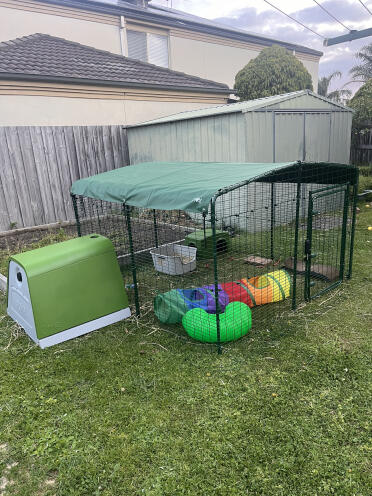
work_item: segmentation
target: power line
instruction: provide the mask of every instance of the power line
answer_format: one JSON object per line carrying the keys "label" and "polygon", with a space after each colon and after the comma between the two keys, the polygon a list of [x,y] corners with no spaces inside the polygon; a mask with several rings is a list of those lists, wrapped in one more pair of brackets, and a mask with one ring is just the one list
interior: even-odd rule
{"label": "power line", "polygon": [[349,28],[339,20],[331,13],[322,5],[316,0],[313,0],[314,4],[315,3],[332,18],[336,21],[346,29],[349,31],[351,31],[351,29]]}
{"label": "power line", "polygon": [[372,15],[371,9],[370,11],[369,8],[360,0],[358,0],[361,5],[365,8],[370,15]]}
{"label": "power line", "polygon": [[324,39],[324,37],[310,28],[299,21],[293,17],[283,11],[268,1],[267,0],[263,0],[263,1],[282,14],[299,24],[306,29],[310,31],[322,39]]}

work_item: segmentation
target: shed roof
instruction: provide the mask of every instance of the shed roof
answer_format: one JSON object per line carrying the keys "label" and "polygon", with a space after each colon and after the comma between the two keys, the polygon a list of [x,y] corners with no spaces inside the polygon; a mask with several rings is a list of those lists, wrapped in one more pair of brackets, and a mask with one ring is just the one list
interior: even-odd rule
{"label": "shed roof", "polygon": [[331,106],[347,111],[353,112],[353,110],[347,107],[319,95],[307,89],[298,91],[251,100],[228,104],[183,112],[175,114],[133,125],[126,127],[139,127],[170,122],[206,117],[225,114],[242,112],[243,113],[267,108],[279,103],[306,95],[310,95],[313,97],[326,102]]}
{"label": "shed roof", "polygon": [[[240,163],[184,162],[148,162],[112,170],[74,182],[71,189],[72,194],[79,195],[110,202],[125,203],[132,206],[164,210],[183,210],[191,212],[207,212],[211,200],[217,193],[224,189],[229,190],[235,185],[255,180],[268,181],[297,182],[297,174],[292,174],[302,162],[270,163]],[[337,178],[341,178],[340,170],[349,172],[357,169],[347,164],[313,163],[304,163],[306,174],[303,175],[304,182],[314,182],[315,177],[325,184],[334,182],[335,173],[338,172]]]}
{"label": "shed roof", "polygon": [[31,35],[0,43],[0,79],[23,80],[33,80],[81,84],[107,85],[119,87],[144,87],[151,88],[227,94],[232,93],[227,85],[193,76],[136,60],[106,51],[94,48],[61,38],[43,34],[37,33]]}

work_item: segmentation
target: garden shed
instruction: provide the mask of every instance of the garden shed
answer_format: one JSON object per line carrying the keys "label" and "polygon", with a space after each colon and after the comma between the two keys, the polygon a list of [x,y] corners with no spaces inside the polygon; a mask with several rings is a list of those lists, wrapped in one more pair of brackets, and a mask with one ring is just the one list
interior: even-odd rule
{"label": "garden shed", "polygon": [[[201,305],[213,316],[216,328],[201,324],[202,341],[221,343],[232,338],[220,325],[225,306],[237,302],[251,308],[255,328],[265,325],[285,309],[294,309],[299,302],[308,301],[341,283],[344,277],[351,277],[358,176],[358,169],[346,164],[298,161],[282,163],[250,163],[150,162],[117,169],[76,181],[71,190],[79,235],[91,233],[103,234],[113,241],[125,280],[129,280],[130,296],[138,315],[142,314],[166,325],[182,324],[189,310]],[[235,338],[244,335],[237,331]]]}
{"label": "garden shed", "polygon": [[272,163],[298,160],[349,163],[352,115],[351,109],[320,96],[308,90],[304,90],[285,94],[180,113],[128,127],[128,140],[131,164],[152,161],[249,162],[265,162]]}

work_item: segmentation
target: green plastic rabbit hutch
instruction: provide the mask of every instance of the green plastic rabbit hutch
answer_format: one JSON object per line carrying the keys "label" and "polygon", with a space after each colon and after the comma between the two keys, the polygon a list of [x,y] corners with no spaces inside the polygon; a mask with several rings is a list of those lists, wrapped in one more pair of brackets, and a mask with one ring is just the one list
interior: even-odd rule
{"label": "green plastic rabbit hutch", "polygon": [[[176,332],[181,316],[170,322],[156,309],[163,308],[169,294],[176,294],[182,308],[190,307],[190,291],[199,291],[207,308],[216,313],[217,347],[221,350],[221,338],[219,322],[226,301],[243,301],[252,308],[253,328],[266,328],[272,321],[305,301],[309,301],[340,284],[345,277],[351,278],[358,177],[358,169],[346,164],[298,161],[283,163],[197,163],[157,162],[132,165],[80,180],[74,183],[71,191],[79,235],[97,231],[112,240],[124,278],[131,277],[130,301],[138,314],[158,325],[169,326]],[[164,266],[170,256],[178,256],[185,270],[166,272]],[[153,253],[161,253],[162,271],[157,270],[152,259]],[[195,265],[191,251],[188,257],[179,246],[197,249]]]}
{"label": "green plastic rabbit hutch", "polygon": [[101,235],[91,234],[86,236],[51,245],[12,256],[9,263],[8,290],[8,303],[7,312],[42,349],[92,331],[129,317],[130,313],[127,296],[112,242]]}

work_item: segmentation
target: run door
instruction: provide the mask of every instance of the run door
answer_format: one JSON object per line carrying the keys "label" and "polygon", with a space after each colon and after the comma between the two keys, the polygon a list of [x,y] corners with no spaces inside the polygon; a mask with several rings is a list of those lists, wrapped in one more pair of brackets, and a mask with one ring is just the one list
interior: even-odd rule
{"label": "run door", "polygon": [[337,286],[342,281],[344,274],[349,196],[349,184],[324,187],[310,192],[309,197],[307,225],[307,234],[305,242],[305,300],[310,300]]}

